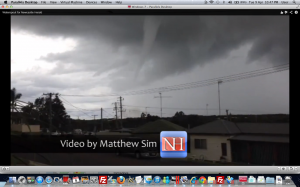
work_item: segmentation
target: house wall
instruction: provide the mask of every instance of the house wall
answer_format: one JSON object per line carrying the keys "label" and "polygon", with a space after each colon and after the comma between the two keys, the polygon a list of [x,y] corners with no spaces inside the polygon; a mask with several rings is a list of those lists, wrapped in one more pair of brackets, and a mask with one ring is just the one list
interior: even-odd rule
{"label": "house wall", "polygon": [[31,129],[31,132],[40,132],[40,125],[29,125],[30,127],[30,131],[27,125],[23,124],[12,124],[11,127],[11,131],[22,132],[30,132]]}
{"label": "house wall", "polygon": [[[200,158],[204,157],[204,160],[215,161],[220,161],[220,157],[222,156],[222,148],[221,143],[226,143],[227,147],[227,156],[223,156],[227,159],[227,162],[232,162],[231,149],[230,141],[228,140],[229,136],[223,136],[195,135],[190,135],[190,153],[188,153],[188,157],[191,157]],[[206,139],[207,145],[207,149],[195,149],[195,139]]]}
{"label": "house wall", "polygon": [[231,141],[232,155],[233,153],[232,160],[233,162],[257,165],[289,165],[289,144],[287,143],[264,142],[257,142],[241,141],[233,140],[235,141]]}

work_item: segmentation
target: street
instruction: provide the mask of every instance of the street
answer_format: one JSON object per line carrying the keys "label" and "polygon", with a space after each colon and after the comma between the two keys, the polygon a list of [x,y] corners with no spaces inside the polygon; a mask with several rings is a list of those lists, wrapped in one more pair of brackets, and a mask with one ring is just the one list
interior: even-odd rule
{"label": "street", "polygon": [[[63,165],[68,166],[73,165],[82,166],[86,165],[109,166],[107,165],[116,166],[137,166],[172,165],[199,165],[198,163],[178,160],[171,159],[153,158],[147,158],[137,159],[130,155],[126,155],[118,156],[113,153],[74,153],[70,154],[66,153],[44,153],[40,154],[28,153],[14,153],[14,155],[22,158],[34,161],[51,165]],[[208,165],[206,162],[200,165]],[[35,154],[35,159],[34,157]]]}

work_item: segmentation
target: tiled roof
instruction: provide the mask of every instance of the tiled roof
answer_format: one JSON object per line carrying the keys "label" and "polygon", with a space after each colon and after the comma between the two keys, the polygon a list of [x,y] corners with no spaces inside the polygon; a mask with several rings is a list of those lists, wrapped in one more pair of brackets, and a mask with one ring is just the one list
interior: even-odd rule
{"label": "tiled roof", "polygon": [[133,131],[132,133],[160,133],[162,131],[183,131],[187,130],[183,127],[168,121],[164,120],[155,120],[157,121],[147,123],[141,126],[134,130]]}
{"label": "tiled roof", "polygon": [[198,126],[188,130],[188,133],[194,134],[192,133],[207,134],[229,134],[227,135],[233,134],[237,134],[241,133],[241,132],[235,124],[235,123],[221,119],[217,119],[217,120],[201,125]]}
{"label": "tiled roof", "polygon": [[228,139],[228,140],[232,140],[247,141],[266,142],[270,142],[283,143],[289,143],[289,137],[287,136],[274,136],[258,135],[237,135],[233,137]]}

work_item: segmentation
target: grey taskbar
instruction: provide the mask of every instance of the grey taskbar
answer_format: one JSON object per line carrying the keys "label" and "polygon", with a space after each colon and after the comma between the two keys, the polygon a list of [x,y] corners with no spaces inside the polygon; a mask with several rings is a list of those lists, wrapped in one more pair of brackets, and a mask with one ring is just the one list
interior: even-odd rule
{"label": "grey taskbar", "polygon": [[74,174],[78,173],[93,174],[137,174],[135,173],[144,174],[152,173],[155,174],[178,174],[179,172],[183,174],[199,174],[203,173],[212,174],[220,174],[218,173],[227,174],[283,174],[281,175],[290,174],[300,174],[300,166],[0,166],[0,174],[64,174]]}

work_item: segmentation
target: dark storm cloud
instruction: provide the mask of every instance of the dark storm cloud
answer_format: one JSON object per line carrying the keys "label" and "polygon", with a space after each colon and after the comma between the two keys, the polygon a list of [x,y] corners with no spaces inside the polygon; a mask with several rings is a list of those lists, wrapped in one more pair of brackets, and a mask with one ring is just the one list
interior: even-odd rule
{"label": "dark storm cloud", "polygon": [[33,33],[38,35],[52,37],[73,38],[78,41],[78,45],[73,51],[57,54],[50,54],[40,58],[47,61],[57,63],[57,67],[52,73],[63,74],[68,72],[89,71],[94,76],[100,76],[108,73],[111,87],[116,91],[131,89],[171,76],[181,74],[191,70],[197,66],[209,63],[218,63],[219,59],[225,58],[230,52],[244,45],[253,45],[242,63],[261,62],[268,62],[274,65],[288,63],[288,47],[289,31],[288,18],[280,16],[159,16],[88,16],[81,17],[77,16],[60,16],[22,17],[12,16],[12,30],[17,31],[23,31]]}

